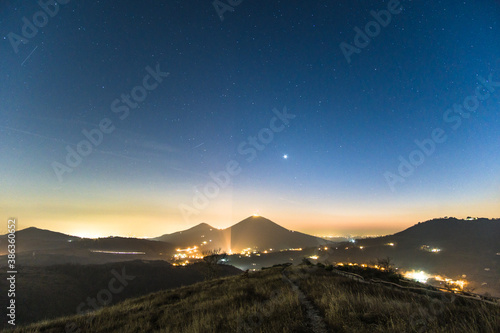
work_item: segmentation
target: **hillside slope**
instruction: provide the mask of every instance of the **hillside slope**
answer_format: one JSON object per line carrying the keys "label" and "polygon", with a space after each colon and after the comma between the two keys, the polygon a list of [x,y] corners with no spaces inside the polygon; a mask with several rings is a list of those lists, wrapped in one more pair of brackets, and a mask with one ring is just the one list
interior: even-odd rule
{"label": "hillside slope", "polygon": [[[174,267],[165,261],[142,261],[138,260],[124,262],[95,265],[78,265],[70,264],[40,267],[19,267],[16,284],[17,324],[35,322],[44,319],[74,314],[78,311],[87,311],[93,309],[93,304],[87,300],[94,298],[98,307],[105,303],[115,304],[126,299],[143,295],[156,291],[184,286],[203,281],[209,273],[204,264],[196,264],[183,267]],[[228,276],[242,273],[238,268],[227,265],[219,265],[217,272],[218,276]],[[0,305],[8,304],[7,292],[0,294]],[[8,290],[8,282],[4,277],[0,282],[0,290]]]}
{"label": "hillside slope", "polygon": [[[481,303],[477,301],[459,300],[415,293],[407,291],[389,289],[383,286],[364,284],[335,274],[319,267],[276,267],[244,276],[227,277],[173,290],[163,291],[127,301],[114,306],[105,308],[91,314],[66,317],[17,328],[14,332],[60,332],[65,330],[92,332],[232,332],[319,332],[321,328],[315,327],[308,310],[311,306],[324,324],[329,332],[416,332],[420,331],[439,332],[498,332],[500,311],[498,306]],[[293,285],[300,287],[306,300],[300,298]],[[288,283],[288,275],[293,284]]]}

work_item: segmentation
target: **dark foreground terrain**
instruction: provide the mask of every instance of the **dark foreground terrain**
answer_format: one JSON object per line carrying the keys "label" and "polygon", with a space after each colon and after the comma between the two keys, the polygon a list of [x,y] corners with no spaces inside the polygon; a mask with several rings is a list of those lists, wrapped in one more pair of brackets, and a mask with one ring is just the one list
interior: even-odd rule
{"label": "dark foreground terrain", "polygon": [[[202,262],[184,267],[175,267],[164,261],[147,261],[137,260],[133,261],[93,265],[66,264],[40,267],[20,266],[16,284],[16,324],[27,324],[42,320],[91,311],[98,309],[105,305],[112,305],[130,298],[138,297],[157,291],[190,285],[217,276],[221,277],[241,274],[241,270],[229,265],[218,265],[215,270],[210,270]],[[0,297],[1,307],[8,306],[7,292],[1,292]],[[7,279],[0,279],[0,291],[9,290]],[[4,319],[1,324],[5,327],[10,327]]]}
{"label": "dark foreground terrain", "polygon": [[[175,289],[162,291],[119,303],[88,314],[64,317],[17,328],[15,332],[211,332],[394,332],[500,332],[500,308],[498,304],[471,299],[449,293],[442,293],[403,281],[399,281],[406,288],[392,287],[386,283],[374,283],[375,279],[366,279],[329,267],[310,265],[291,266],[283,265],[256,272],[214,279]],[[399,278],[396,274],[387,274],[385,282]]]}

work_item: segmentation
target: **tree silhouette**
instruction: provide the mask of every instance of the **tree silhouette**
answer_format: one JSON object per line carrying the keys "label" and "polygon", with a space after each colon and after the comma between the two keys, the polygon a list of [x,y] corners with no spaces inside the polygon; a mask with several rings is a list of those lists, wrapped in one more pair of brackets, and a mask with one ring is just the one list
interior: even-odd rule
{"label": "tree silhouette", "polygon": [[206,279],[210,279],[214,278],[219,277],[219,273],[218,265],[223,262],[227,259],[227,253],[222,251],[220,247],[219,249],[215,249],[202,252],[203,256],[203,261],[205,264],[206,269],[205,276]]}
{"label": "tree silhouette", "polygon": [[382,268],[386,271],[390,272],[394,272],[395,271],[394,266],[392,260],[392,258],[388,257],[384,258],[377,258],[377,265]]}

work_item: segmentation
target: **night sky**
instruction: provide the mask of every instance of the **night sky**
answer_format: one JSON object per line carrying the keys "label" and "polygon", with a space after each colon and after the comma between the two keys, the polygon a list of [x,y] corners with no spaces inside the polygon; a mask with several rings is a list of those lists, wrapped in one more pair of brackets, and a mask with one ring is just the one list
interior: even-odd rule
{"label": "night sky", "polygon": [[319,235],[394,233],[423,220],[444,216],[500,217],[500,3],[496,1],[343,1],[219,1],[186,1],[60,1],[61,5],[46,7],[50,15],[40,14],[41,8],[35,1],[1,1],[0,8],[1,43],[0,48],[0,208],[2,223],[0,230],[5,234],[8,217],[18,217],[18,229],[33,226],[84,236],[122,235],[144,237],[182,230],[202,222],[225,228],[255,213],[291,229]]}

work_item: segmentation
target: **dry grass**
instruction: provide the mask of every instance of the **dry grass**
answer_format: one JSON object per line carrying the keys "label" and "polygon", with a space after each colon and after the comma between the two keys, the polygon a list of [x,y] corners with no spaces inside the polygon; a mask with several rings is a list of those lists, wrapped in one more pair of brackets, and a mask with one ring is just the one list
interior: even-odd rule
{"label": "dry grass", "polygon": [[[83,332],[221,332],[306,332],[303,323],[304,316],[296,296],[282,280],[280,268],[256,273],[247,278],[237,277],[224,278],[205,282],[169,291],[165,291],[126,301],[115,306],[105,308],[90,315],[65,317],[55,320],[33,324],[19,329],[14,332],[64,332],[66,325],[73,325]],[[78,332],[77,328],[67,331]]]}
{"label": "dry grass", "polygon": [[314,303],[319,309],[332,331],[337,332],[490,332],[495,333],[500,331],[500,307],[491,305],[476,301],[457,298],[450,295],[423,295],[396,289],[389,289],[383,286],[362,283],[338,276],[323,269],[294,269],[291,276],[300,286],[303,291]]}
{"label": "dry grass", "polygon": [[[15,332],[64,332],[68,326],[67,332],[241,332],[309,332],[305,312],[296,295],[282,278],[282,266],[250,274],[248,278],[240,276],[222,278],[168,291],[164,291],[133,299],[105,308],[90,315],[66,317],[18,328]],[[418,294],[409,291],[393,290],[383,286],[360,283],[334,274],[318,267],[288,267],[288,274],[318,309],[332,332],[500,332],[500,312],[499,307],[457,298],[452,301],[451,295],[437,297]]]}

